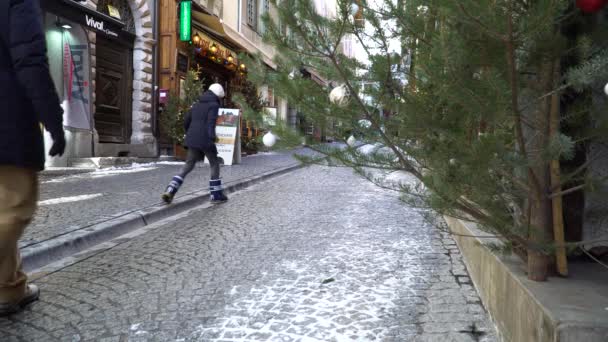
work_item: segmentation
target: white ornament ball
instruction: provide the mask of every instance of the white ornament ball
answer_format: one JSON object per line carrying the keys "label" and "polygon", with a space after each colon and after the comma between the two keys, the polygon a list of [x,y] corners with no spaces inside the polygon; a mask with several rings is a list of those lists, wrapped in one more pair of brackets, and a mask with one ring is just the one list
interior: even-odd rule
{"label": "white ornament ball", "polygon": [[608,83],[607,83],[604,88],[604,91],[607,96],[608,96]]}
{"label": "white ornament ball", "polygon": [[363,119],[358,121],[359,126],[366,129],[369,129],[372,125],[371,121]]}
{"label": "white ornament ball", "polygon": [[356,139],[352,134],[347,140],[346,142],[348,146],[352,147],[355,146],[356,142]]}
{"label": "white ornament ball", "polygon": [[271,132],[267,132],[263,137],[263,144],[267,147],[271,147],[275,145],[277,140],[276,136]]}
{"label": "white ornament ball", "polygon": [[348,90],[344,84],[333,89],[330,93],[329,98],[332,103],[337,105],[340,106],[345,106],[348,101],[349,97]]}
{"label": "white ornament ball", "polygon": [[359,6],[356,4],[354,3],[351,5],[350,14],[354,16],[355,15],[359,12]]}

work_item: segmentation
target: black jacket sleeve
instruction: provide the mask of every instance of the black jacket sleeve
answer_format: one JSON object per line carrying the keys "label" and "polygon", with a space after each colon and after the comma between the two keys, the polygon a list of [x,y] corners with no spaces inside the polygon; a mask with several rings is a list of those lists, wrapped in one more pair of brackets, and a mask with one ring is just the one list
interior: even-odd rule
{"label": "black jacket sleeve", "polygon": [[35,111],[46,128],[54,137],[63,133],[63,110],[60,105],[60,101],[50,74],[46,52],[46,43],[41,20],[41,11],[37,0],[4,0],[10,2],[8,42],[13,66],[15,70],[19,86],[32,103]]}
{"label": "black jacket sleeve", "polygon": [[212,143],[215,141],[216,137],[216,124],[219,112],[219,105],[214,105],[210,107],[208,117],[208,135],[210,138]]}

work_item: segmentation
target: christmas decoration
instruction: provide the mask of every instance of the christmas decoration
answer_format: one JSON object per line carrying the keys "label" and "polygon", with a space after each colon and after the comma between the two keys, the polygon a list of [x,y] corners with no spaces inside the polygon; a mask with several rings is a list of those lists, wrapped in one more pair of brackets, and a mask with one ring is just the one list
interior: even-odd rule
{"label": "christmas decoration", "polygon": [[340,86],[336,87],[330,92],[329,98],[332,103],[337,105],[340,106],[345,106],[347,103],[349,99],[349,93],[347,88],[344,84]]}
{"label": "christmas decoration", "polygon": [[266,147],[273,147],[276,143],[277,139],[275,135],[270,131],[264,135],[263,138],[263,142]]}
{"label": "christmas decoration", "polygon": [[356,142],[356,139],[352,134],[347,140],[346,142],[348,146],[352,147],[354,146]]}
{"label": "christmas decoration", "polygon": [[358,122],[359,126],[365,129],[369,129],[372,125],[372,123],[368,120],[359,120]]}
{"label": "christmas decoration", "polygon": [[607,83],[604,88],[604,91],[607,96],[608,96],[608,83]]}
{"label": "christmas decoration", "polygon": [[576,6],[582,11],[586,13],[595,13],[602,9],[608,2],[607,0],[577,0],[576,2]]}

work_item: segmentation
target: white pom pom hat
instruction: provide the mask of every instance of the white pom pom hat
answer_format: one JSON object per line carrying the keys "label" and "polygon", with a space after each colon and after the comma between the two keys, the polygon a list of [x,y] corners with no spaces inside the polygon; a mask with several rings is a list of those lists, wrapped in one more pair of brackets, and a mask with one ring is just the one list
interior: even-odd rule
{"label": "white pom pom hat", "polygon": [[212,92],[221,99],[225,97],[225,92],[222,86],[223,85],[221,85],[217,83],[213,83],[209,88],[210,91]]}

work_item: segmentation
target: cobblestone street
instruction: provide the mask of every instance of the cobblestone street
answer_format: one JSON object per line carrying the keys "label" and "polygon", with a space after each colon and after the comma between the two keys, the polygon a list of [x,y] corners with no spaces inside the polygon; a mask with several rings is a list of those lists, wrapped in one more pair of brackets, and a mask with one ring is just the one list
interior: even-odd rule
{"label": "cobblestone street", "polygon": [[226,205],[200,207],[181,217],[160,222],[154,229],[135,237],[120,239],[115,247],[88,257],[37,280],[41,288],[41,300],[20,314],[0,321],[0,341],[218,341],[303,341],[496,341],[494,329],[469,278],[456,244],[451,237],[436,230],[424,221],[420,213],[399,201],[398,194],[380,189],[353,174],[350,169],[309,167],[279,177],[234,194]]}
{"label": "cobblestone street", "polygon": [[[160,203],[160,195],[170,180],[184,165],[180,162],[160,162],[162,163],[144,164],[135,167],[104,169],[89,173],[59,177],[41,177],[41,202],[33,223],[29,227],[20,243],[21,249],[47,240],[109,219],[131,211]],[[240,179],[298,163],[292,156],[292,152],[263,154],[243,158],[242,164],[222,168],[222,177],[227,185],[236,182]],[[182,191],[178,194],[178,198],[188,193],[208,188],[209,169],[207,164],[199,163],[195,171],[190,174]]]}

